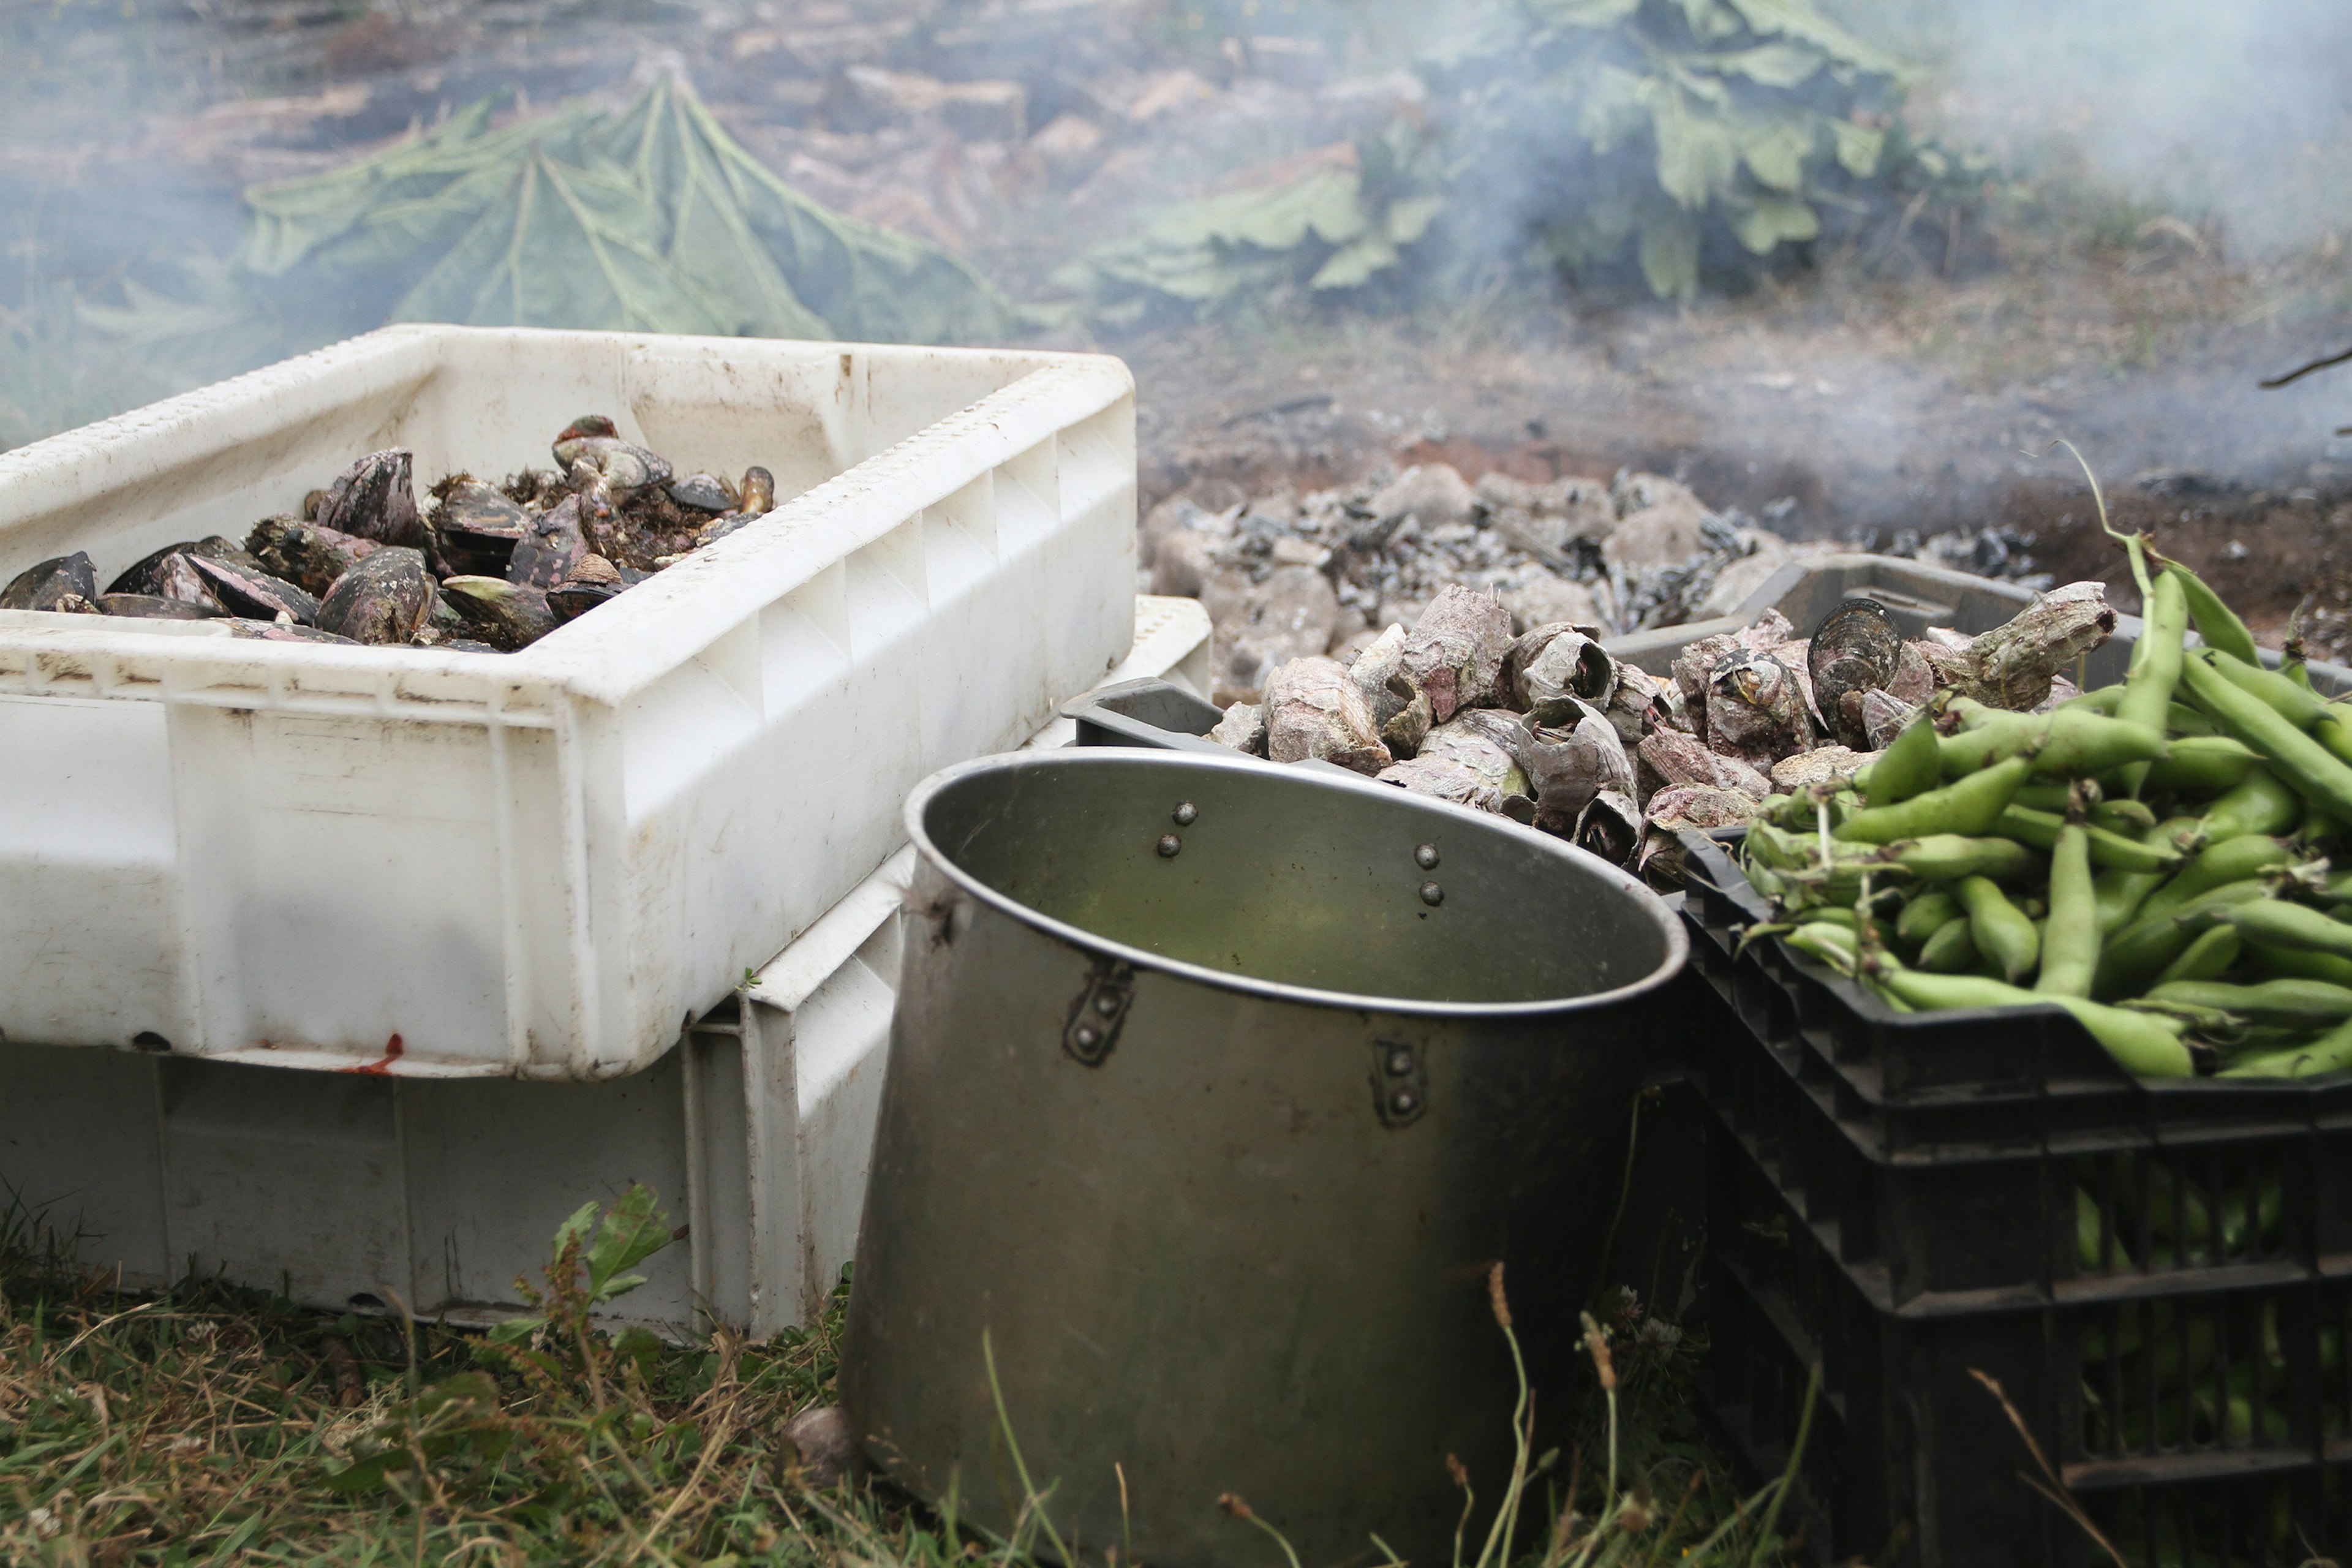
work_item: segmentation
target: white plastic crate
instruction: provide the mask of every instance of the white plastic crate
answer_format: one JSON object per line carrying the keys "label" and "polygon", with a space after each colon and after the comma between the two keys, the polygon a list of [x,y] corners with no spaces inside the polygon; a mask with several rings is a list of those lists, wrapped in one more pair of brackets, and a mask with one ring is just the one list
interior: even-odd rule
{"label": "white plastic crate", "polygon": [[0,612],[0,1039],[138,1047],[238,1061],[431,1075],[604,1078],[646,1067],[751,966],[785,945],[891,852],[905,790],[938,766],[1018,742],[1129,647],[1135,489],[1132,378],[1106,356],[405,326],[383,331],[0,456],[0,580],[47,556],[87,549],[105,577],[174,539],[246,531],[373,448],[410,447],[420,485],[457,468],[492,476],[548,462],[551,436],[576,416],[599,411],[684,469],[771,468],[782,502],[771,515],[512,656],[241,641],[216,626]]}
{"label": "white plastic crate", "polygon": [[[15,1197],[62,1232],[80,1234],[79,1258],[139,1288],[161,1287],[192,1268],[323,1309],[385,1310],[396,1297],[419,1314],[479,1321],[522,1310],[511,1288],[517,1275],[538,1279],[555,1225],[581,1204],[646,1181],[689,1237],[650,1261],[647,1285],[615,1302],[612,1319],[690,1335],[710,1317],[760,1338],[814,1318],[854,1248],[898,979],[898,912],[913,855],[902,847],[738,991],[696,1022],[646,1070],[594,1084],[307,1072],[162,1055],[0,1044],[0,1204]],[[1110,679],[1166,674],[1206,689],[1208,618],[1192,600],[1138,600],[1138,643]],[[1030,743],[1066,744],[1073,726],[1057,720]]]}

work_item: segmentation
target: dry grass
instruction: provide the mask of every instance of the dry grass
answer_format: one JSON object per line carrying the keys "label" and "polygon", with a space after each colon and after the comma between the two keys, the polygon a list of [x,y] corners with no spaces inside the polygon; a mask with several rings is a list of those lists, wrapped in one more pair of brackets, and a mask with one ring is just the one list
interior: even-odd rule
{"label": "dry grass", "polygon": [[[940,1518],[870,1479],[812,1488],[782,1431],[793,1415],[831,1400],[845,1281],[821,1325],[754,1348],[722,1331],[694,1346],[587,1331],[590,1303],[628,1289],[627,1268],[668,1237],[647,1196],[640,1210],[584,1211],[560,1244],[536,1321],[488,1336],[400,1320],[331,1318],[263,1294],[194,1279],[163,1294],[130,1297],[70,1265],[67,1248],[15,1213],[0,1213],[0,1560],[14,1564],[379,1563],[847,1564],[936,1568],[1029,1564],[1051,1537],[1051,1518],[1034,1506],[1012,1541],[997,1541]],[[1780,1563],[1780,1482],[1743,1499],[1697,1435],[1688,1409],[1694,1347],[1618,1297],[1595,1353],[1612,1386],[1587,1385],[1569,1452],[1534,1456],[1523,1439],[1514,1476],[1484,1479],[1512,1500],[1506,1523],[1467,1542],[1461,1568]],[[1262,1520],[1264,1561],[1278,1566],[1288,1548]],[[1278,1525],[1280,1499],[1256,1500]]]}

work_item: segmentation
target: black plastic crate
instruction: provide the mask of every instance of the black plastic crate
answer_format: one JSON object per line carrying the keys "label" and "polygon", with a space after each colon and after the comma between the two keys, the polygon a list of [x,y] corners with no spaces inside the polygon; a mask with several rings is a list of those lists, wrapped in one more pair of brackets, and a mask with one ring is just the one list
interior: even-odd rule
{"label": "black plastic crate", "polygon": [[1816,1562],[1863,1559],[1881,1568],[2075,1568],[2107,1560],[2086,1532],[2025,1479],[2041,1474],[2023,1439],[1978,1372],[1995,1379],[2077,1505],[2131,1563],[2199,1568],[2259,1564],[2294,1568],[2315,1555],[2352,1562],[2352,1385],[2343,1352],[2352,1323],[2352,1279],[2316,1277],[2266,1281],[2252,1271],[2142,1281],[2105,1300],[1984,1307],[1936,1297],[1895,1303],[1883,1268],[1842,1262],[1833,1237],[1803,1217],[1775,1163],[1748,1138],[1718,1122],[1706,1141],[1709,1191],[1708,1353],[1702,1394],[1721,1431],[1759,1475],[1780,1470],[1797,1431],[1810,1370],[1820,1368],[1822,1389],[1795,1505]]}
{"label": "black plastic crate", "polygon": [[1969,1305],[2095,1300],[2132,1292],[2144,1281],[2206,1275],[2271,1283],[2352,1272],[2352,1076],[2311,1082],[2141,1081],[2122,1071],[2062,1008],[2051,1007],[1901,1016],[1834,972],[1769,939],[1740,946],[1740,933],[1769,913],[1716,843],[1685,835],[1685,914],[1693,952],[1678,996],[1690,1016],[1684,1068],[1717,1116],[1773,1160],[1799,1212],[1824,1230],[1842,1262],[1884,1268],[1893,1301],[1943,1295]]}

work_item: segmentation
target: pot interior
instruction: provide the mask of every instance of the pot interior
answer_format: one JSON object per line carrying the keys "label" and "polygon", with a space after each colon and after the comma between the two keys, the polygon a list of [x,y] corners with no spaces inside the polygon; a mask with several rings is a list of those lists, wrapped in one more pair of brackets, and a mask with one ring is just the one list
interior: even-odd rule
{"label": "pot interior", "polygon": [[1685,942],[1664,905],[1623,872],[1559,841],[1494,818],[1313,770],[1138,750],[1098,748],[996,757],[950,772],[917,793],[911,814],[918,841],[967,883],[1083,935],[1248,983],[1339,994],[1338,999],[1463,1006],[1555,1005],[1667,977],[1685,957]]}

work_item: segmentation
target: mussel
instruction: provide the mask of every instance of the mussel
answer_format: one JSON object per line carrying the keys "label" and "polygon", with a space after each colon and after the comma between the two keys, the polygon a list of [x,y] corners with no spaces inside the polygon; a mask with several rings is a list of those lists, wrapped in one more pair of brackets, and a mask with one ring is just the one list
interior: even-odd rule
{"label": "mussel", "polygon": [[101,613],[122,617],[154,619],[215,619],[223,614],[220,609],[182,600],[147,595],[110,593],[99,595],[95,603]]}
{"label": "mussel", "polygon": [[443,480],[434,490],[438,504],[432,524],[438,563],[447,574],[505,575],[516,544],[531,528],[531,514],[494,487],[464,474]]}
{"label": "mussel", "polygon": [[206,601],[212,595],[188,561],[199,556],[235,563],[255,572],[266,572],[270,569],[247,549],[224,537],[215,535],[192,541],[182,541],[151,552],[117,575],[107,586],[106,593],[126,593],[186,598],[193,595]]}
{"label": "mussel", "polygon": [[[0,590],[0,609],[54,611],[80,608],[91,605],[98,596],[94,565],[86,552],[77,552],[71,554],[45,560],[19,574]],[[79,600],[79,606],[65,604],[68,599]]]}
{"label": "mussel", "polygon": [[[586,501],[576,494],[545,511],[530,515],[527,527],[514,543],[502,576],[512,582],[543,591],[558,586],[590,549],[582,523]],[[456,576],[493,575],[488,573],[459,574]]]}
{"label": "mussel", "polygon": [[666,490],[671,500],[682,508],[704,512],[719,513],[739,510],[740,497],[735,486],[723,478],[705,471],[698,471],[672,481]]}
{"label": "mussel", "polygon": [[551,449],[559,466],[570,474],[577,464],[583,464],[602,478],[614,494],[624,496],[642,489],[667,483],[673,474],[669,463],[658,455],[621,438],[612,419],[603,416],[586,416],[576,420],[556,437]]}
{"label": "mussel", "polygon": [[457,574],[444,580],[440,591],[479,640],[506,652],[520,648],[553,629],[556,622],[544,592],[534,586],[489,576]]}
{"label": "mussel", "polygon": [[347,570],[372,552],[387,547],[378,542],[293,517],[280,516],[261,519],[248,534],[247,545],[262,570],[296,584],[315,596],[323,596]]}
{"label": "mussel", "polygon": [[602,556],[592,554],[583,556],[562,584],[547,592],[547,605],[558,622],[567,622],[618,595],[627,586],[619,569]]}
{"label": "mussel", "polygon": [[1864,596],[1844,599],[1818,624],[1810,641],[1808,661],[1816,701],[1822,718],[1842,743],[1857,750],[1870,749],[1860,701],[1862,692],[1885,689],[1895,677],[1903,650],[1903,636],[1883,605]]}
{"label": "mussel", "polygon": [[318,505],[312,521],[339,531],[390,544],[423,549],[428,542],[413,489],[413,455],[404,448],[391,448],[362,456],[338,476]]}
{"label": "mussel", "polygon": [[315,625],[320,601],[296,584],[260,570],[197,554],[185,557],[214,598],[234,616],[274,621],[285,617],[299,625]]}
{"label": "mussel", "polygon": [[319,605],[315,622],[320,629],[368,644],[405,645],[425,622],[436,589],[422,552],[408,547],[390,546],[380,549],[342,574]]}

